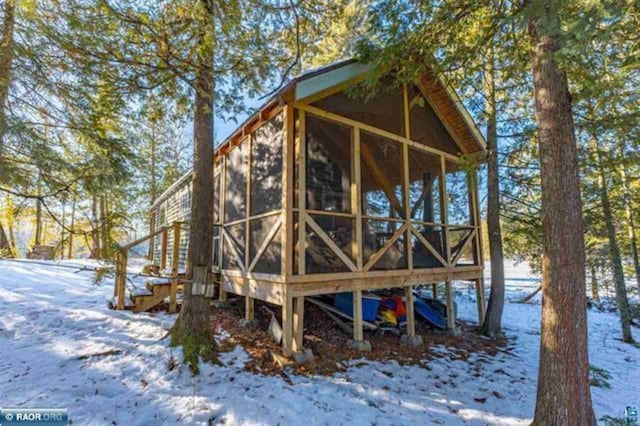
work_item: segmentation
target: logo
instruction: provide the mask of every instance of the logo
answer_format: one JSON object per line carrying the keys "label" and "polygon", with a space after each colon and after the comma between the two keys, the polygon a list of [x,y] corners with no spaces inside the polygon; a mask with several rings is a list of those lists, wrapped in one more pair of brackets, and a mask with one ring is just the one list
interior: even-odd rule
{"label": "logo", "polygon": [[66,426],[68,423],[68,416],[67,409],[17,408],[0,408],[0,426],[16,426],[27,425],[50,426]]}

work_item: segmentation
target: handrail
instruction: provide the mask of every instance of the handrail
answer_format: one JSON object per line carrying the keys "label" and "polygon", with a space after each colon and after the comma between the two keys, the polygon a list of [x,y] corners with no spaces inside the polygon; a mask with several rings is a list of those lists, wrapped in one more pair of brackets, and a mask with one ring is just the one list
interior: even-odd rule
{"label": "handrail", "polygon": [[174,312],[176,308],[176,294],[178,270],[180,232],[181,225],[190,223],[187,221],[175,221],[171,223],[161,226],[155,231],[118,248],[116,255],[116,269],[114,287],[114,296],[116,299],[116,310],[123,310],[125,307],[125,297],[128,255],[128,251],[135,246],[158,235],[162,235],[161,249],[161,265],[163,269],[166,265],[167,246],[168,234],[169,229],[173,230],[174,239],[173,244],[172,261],[170,307],[170,311]]}

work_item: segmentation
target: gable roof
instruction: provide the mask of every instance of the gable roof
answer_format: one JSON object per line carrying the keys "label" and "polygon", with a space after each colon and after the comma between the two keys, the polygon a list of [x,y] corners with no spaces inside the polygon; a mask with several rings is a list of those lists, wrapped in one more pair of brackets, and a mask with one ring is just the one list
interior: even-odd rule
{"label": "gable roof", "polygon": [[[360,63],[353,59],[347,59],[322,67],[308,70],[290,80],[285,86],[280,89],[248,118],[215,149],[216,156],[220,151],[225,151],[236,141],[242,138],[247,127],[260,120],[261,115],[279,105],[309,98],[319,94],[328,89],[354,81],[372,69],[373,65]],[[426,73],[416,83],[427,100],[456,142],[465,154],[486,154],[486,143],[476,125],[453,88],[445,82],[442,77],[435,77],[430,73]]]}
{"label": "gable roof", "polygon": [[[222,154],[242,139],[248,129],[259,123],[262,117],[277,107],[284,104],[310,98],[336,86],[347,84],[368,72],[372,70],[373,65],[360,63],[353,59],[347,59],[321,67],[308,70],[293,78],[266,101],[250,116],[243,122],[220,144],[215,148],[214,157]],[[436,77],[430,73],[426,73],[415,83],[449,133],[465,154],[485,155],[486,151],[486,143],[471,117],[453,88],[445,82],[442,77]],[[184,183],[191,176],[192,172],[188,172],[161,194],[151,208],[155,208],[166,199],[171,192]]]}

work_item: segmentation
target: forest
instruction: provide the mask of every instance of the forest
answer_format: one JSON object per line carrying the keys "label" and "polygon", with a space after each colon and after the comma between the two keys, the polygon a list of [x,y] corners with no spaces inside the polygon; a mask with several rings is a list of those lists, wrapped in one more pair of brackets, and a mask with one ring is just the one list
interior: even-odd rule
{"label": "forest", "polygon": [[[511,309],[533,304],[535,324],[535,370],[528,372],[532,395],[519,414],[484,407],[493,415],[474,419],[485,424],[636,424],[637,384],[620,378],[640,365],[640,273],[640,4],[631,0],[456,0],[434,1],[390,0],[137,0],[0,0],[0,268],[10,268],[0,286],[8,291],[21,282],[21,262],[83,265],[94,273],[86,281],[111,290],[124,246],[150,234],[151,209],[174,183],[190,172],[189,232],[180,291],[180,312],[175,316],[150,315],[167,338],[160,349],[202,381],[225,357],[216,326],[225,311],[213,306],[209,296],[214,290],[211,265],[221,238],[217,226],[220,180],[215,153],[259,107],[281,93],[298,77],[349,59],[370,66],[348,95],[365,103],[389,87],[410,90],[425,74],[445,82],[456,93],[486,143],[486,156],[462,155],[456,161],[478,187],[479,245],[483,245],[486,296],[451,290],[461,319],[468,313],[464,297],[488,301],[471,340],[515,347],[533,337],[517,330]],[[593,383],[599,371],[590,358],[598,339],[612,341],[625,363],[615,380],[632,399],[612,410],[613,396],[601,397]],[[241,403],[214,420],[206,413],[221,409],[209,400],[181,421],[191,424],[295,423],[305,417],[301,413],[281,416],[258,411],[239,414]],[[21,295],[0,299],[9,309],[0,322],[0,343],[18,322]],[[130,250],[129,258],[144,258],[161,249],[156,236]],[[382,424],[428,424],[434,417],[383,418]],[[125,423],[147,419],[157,402],[150,402],[148,412],[129,411],[129,416],[112,420]],[[322,203],[312,187],[292,208]],[[177,405],[167,410],[160,424],[180,423],[173,414],[187,408]],[[534,285],[514,291],[519,275],[525,268]],[[52,272],[42,280],[52,286],[74,280]],[[474,418],[454,413],[438,422],[455,425]],[[138,321],[134,314],[101,309],[101,315]],[[0,405],[21,405],[27,397],[6,397],[0,392]],[[317,164],[307,170],[307,186],[319,179]],[[273,203],[266,191],[254,190],[263,204]],[[350,419],[357,424],[370,424],[375,415]],[[84,418],[86,424],[111,424],[105,419]],[[114,351],[126,351],[127,339],[114,343]],[[495,406],[509,406],[509,395],[501,395]],[[383,216],[398,217],[390,201]],[[251,205],[259,215],[274,209]],[[63,398],[53,402],[68,405],[73,415],[72,401]],[[265,244],[247,250],[272,250]],[[329,418],[317,417],[318,424],[330,423]],[[16,345],[13,362],[22,356]],[[250,376],[237,380],[251,386]],[[412,301],[413,289],[404,294]]]}

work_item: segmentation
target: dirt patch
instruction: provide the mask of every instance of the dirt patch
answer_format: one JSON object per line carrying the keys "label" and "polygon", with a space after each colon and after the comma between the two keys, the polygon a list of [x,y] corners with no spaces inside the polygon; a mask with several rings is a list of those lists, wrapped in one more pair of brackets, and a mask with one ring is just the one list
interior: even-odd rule
{"label": "dirt patch", "polygon": [[[417,321],[416,332],[422,336],[424,344],[417,349],[400,343],[400,336],[378,330],[374,332],[365,331],[365,339],[370,341],[373,350],[368,353],[359,352],[349,348],[346,343],[351,337],[344,332],[318,307],[310,303],[305,303],[305,315],[304,346],[313,351],[315,358],[313,362],[292,367],[297,374],[314,374],[329,375],[346,369],[348,361],[361,358],[379,361],[394,360],[401,364],[418,365],[428,368],[428,361],[437,358],[447,357],[452,360],[466,360],[473,352],[494,355],[499,352],[506,352],[507,339],[489,339],[477,334],[476,325],[459,321],[458,325],[461,330],[460,336],[450,336],[432,329],[425,323]],[[214,309],[212,313],[212,325],[217,334],[225,330],[231,336],[221,343],[221,351],[230,351],[239,343],[252,358],[245,366],[245,370],[268,375],[280,375],[284,372],[273,360],[271,352],[281,353],[281,346],[275,343],[267,331],[272,311],[280,322],[280,310],[278,306],[271,305],[255,300],[255,327],[248,328],[241,325],[241,321],[244,317],[244,298],[229,298],[229,308],[221,309]],[[433,349],[439,345],[450,347],[446,352]]]}

